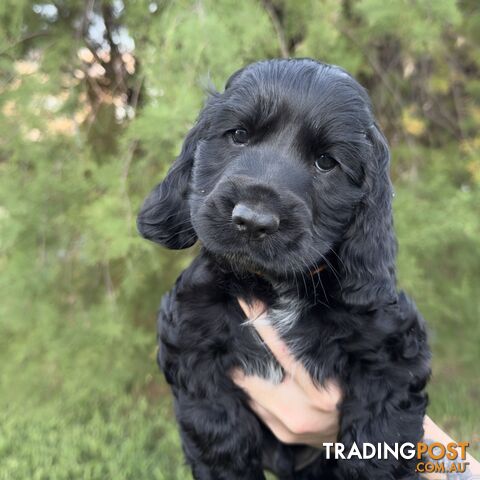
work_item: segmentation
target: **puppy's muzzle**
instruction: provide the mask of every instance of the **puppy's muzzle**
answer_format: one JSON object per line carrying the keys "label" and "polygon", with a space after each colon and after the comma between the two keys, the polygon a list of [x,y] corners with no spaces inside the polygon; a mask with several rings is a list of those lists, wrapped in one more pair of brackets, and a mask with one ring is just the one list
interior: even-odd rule
{"label": "puppy's muzzle", "polygon": [[[201,204],[199,209],[192,217],[195,229],[205,248],[211,252],[222,255],[236,253],[236,266],[240,257],[253,262],[261,268],[267,267],[273,270],[277,258],[287,258],[295,252],[300,255],[311,238],[309,227],[310,212],[306,203],[293,192],[285,183],[281,184],[275,179],[253,178],[253,176],[242,174],[231,174],[217,184]],[[283,264],[277,270],[285,268]]]}

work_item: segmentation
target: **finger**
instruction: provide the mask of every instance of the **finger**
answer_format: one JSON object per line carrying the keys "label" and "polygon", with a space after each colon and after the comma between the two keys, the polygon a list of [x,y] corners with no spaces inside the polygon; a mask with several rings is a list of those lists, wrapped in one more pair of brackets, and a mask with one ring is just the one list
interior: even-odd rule
{"label": "finger", "polygon": [[292,356],[284,342],[280,338],[272,326],[267,321],[265,304],[255,299],[251,303],[247,303],[243,298],[237,298],[239,304],[247,317],[252,320],[252,323],[267,347],[268,347],[287,373],[292,374],[297,367],[295,358]]}
{"label": "finger", "polygon": [[268,381],[256,376],[248,376],[238,369],[233,376],[235,383],[243,389],[250,397],[249,406],[281,441],[314,445],[319,445],[323,442],[336,438],[338,431],[338,419],[333,412],[322,412],[311,404],[301,387],[291,378],[285,379],[282,383],[275,385]]}
{"label": "finger", "polygon": [[268,316],[265,315],[265,305],[261,302],[255,300],[251,307],[244,299],[238,298],[238,302],[248,318],[251,318],[253,325],[265,344],[269,349],[283,368],[288,376],[292,378],[304,391],[318,409],[328,412],[335,411],[338,404],[343,396],[339,386],[334,381],[329,381],[324,387],[320,387],[313,382],[309,374],[302,364],[296,360],[289,350],[288,347],[268,321]]}
{"label": "finger", "polygon": [[251,322],[266,346],[268,347],[277,360],[287,373],[292,373],[293,368],[296,360],[290,352],[286,344],[281,339],[273,327],[268,321],[268,317],[261,317]]}
{"label": "finger", "polygon": [[272,415],[279,419],[286,416],[293,401],[301,409],[304,404],[305,397],[299,386],[294,383],[291,379],[287,379],[279,384],[275,384],[270,381],[255,375],[246,375],[238,369],[233,372],[232,378],[235,384],[245,391],[249,397],[251,402],[254,402]]}
{"label": "finger", "polygon": [[286,443],[302,443],[314,446],[318,448],[322,446],[323,442],[336,441],[338,430],[338,420],[332,418],[331,414],[324,414],[314,410],[310,410],[306,405],[300,408],[305,411],[300,412],[291,410],[291,405],[284,405],[277,413],[275,408],[271,410],[272,404],[264,406],[256,401],[252,400],[248,403],[251,409],[274,434],[278,439]]}
{"label": "finger", "polygon": [[249,402],[249,406],[266,425],[269,425],[273,423],[278,422],[278,419],[267,409],[257,402],[252,400]]}
{"label": "finger", "polygon": [[247,303],[243,298],[236,298],[239,304],[246,316],[248,318],[252,320],[256,319],[266,312],[266,307],[264,303],[256,299],[249,303]]}
{"label": "finger", "polygon": [[265,403],[261,400],[266,399],[272,399],[272,393],[278,386],[267,380],[255,375],[247,375],[240,369],[235,369],[232,373],[232,379],[236,385],[243,389],[251,398],[258,402]]}
{"label": "finger", "polygon": [[343,398],[343,393],[339,383],[335,380],[328,380],[322,387],[312,383],[312,385],[315,390],[311,398],[315,407],[319,410],[329,413],[338,412],[339,405]]}
{"label": "finger", "polygon": [[254,375],[246,375],[241,372],[234,372],[233,380],[236,384],[245,391],[252,401],[259,405],[282,422],[285,423],[281,419],[289,418],[292,407],[292,405],[296,405],[298,409],[302,410],[307,408],[307,398],[299,386],[290,378],[285,379],[281,384],[274,384],[270,381]]}
{"label": "finger", "polygon": [[284,423],[273,414],[265,408],[256,402],[251,402],[250,405],[251,408],[254,412],[262,421],[266,425],[276,438],[284,443],[296,443],[300,442],[300,438],[297,438],[284,424]]}
{"label": "finger", "polygon": [[[261,302],[255,299],[248,303],[242,298],[237,297],[237,300],[245,315],[254,322],[252,322],[260,336],[265,343],[270,349],[279,362],[284,368],[291,365],[295,360],[288,350],[288,348],[278,336],[274,329],[262,315],[262,314],[266,313],[265,305]],[[262,316],[262,321],[254,321],[259,319],[260,316]]]}
{"label": "finger", "polygon": [[261,405],[253,401],[249,403],[251,409],[270,430],[279,441],[289,444],[298,443],[309,445],[318,448],[322,448],[324,442],[335,442],[337,439],[337,430],[333,428],[330,431],[323,428],[316,432],[309,434],[299,434],[291,431],[285,423]]}
{"label": "finger", "polygon": [[[285,373],[295,381],[318,408],[324,410],[332,410],[332,402],[334,410],[336,405],[341,400],[341,391],[337,384],[332,381],[328,382],[323,389],[314,383],[310,375],[303,365],[297,360],[290,351],[287,345],[280,337],[272,325],[268,323],[268,315],[265,317],[260,317],[252,323],[265,344],[270,350],[285,371]],[[321,408],[324,403],[326,408]]]}

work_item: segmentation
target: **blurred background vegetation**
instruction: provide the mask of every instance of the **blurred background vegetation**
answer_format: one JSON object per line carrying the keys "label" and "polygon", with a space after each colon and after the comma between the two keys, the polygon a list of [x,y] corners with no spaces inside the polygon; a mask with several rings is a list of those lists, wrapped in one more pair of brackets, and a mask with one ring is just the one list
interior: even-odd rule
{"label": "blurred background vegetation", "polygon": [[168,252],[137,237],[134,218],[143,198],[165,173],[203,102],[202,85],[211,80],[220,90],[231,73],[247,63],[266,57],[309,56],[346,67],[369,89],[382,126],[391,142],[393,153],[392,175],[396,188],[395,215],[400,247],[399,270],[400,285],[413,295],[429,323],[434,354],[434,374],[430,389],[430,415],[456,439],[472,442],[472,452],[478,456],[480,387],[480,132],[480,3],[476,0],[199,0],[195,1],[103,0],[58,0],[38,3],[30,0],[3,0],[0,4],[0,263],[1,275],[0,334],[0,479],[189,479],[182,461],[169,392],[155,366],[155,313],[160,297],[195,252]]}

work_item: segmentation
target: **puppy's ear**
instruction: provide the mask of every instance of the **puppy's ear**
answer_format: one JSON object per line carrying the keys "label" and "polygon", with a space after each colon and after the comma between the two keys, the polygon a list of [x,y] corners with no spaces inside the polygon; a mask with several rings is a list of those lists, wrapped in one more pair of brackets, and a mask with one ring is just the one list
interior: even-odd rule
{"label": "puppy's ear", "polygon": [[393,228],[392,207],[391,208],[393,191],[389,176],[390,154],[386,139],[375,123],[366,134],[372,144],[372,158],[369,159],[366,167],[364,184],[365,192],[364,198],[359,206],[355,217],[347,232],[345,240],[339,249],[340,267],[344,270],[341,279],[343,300],[346,304],[364,309],[369,309],[377,305],[392,303],[396,298],[395,259],[396,253],[396,240]]}
{"label": "puppy's ear", "polygon": [[157,185],[146,199],[137,217],[137,229],[143,237],[158,243],[171,249],[181,249],[190,247],[196,242],[197,237],[190,220],[190,209],[188,199],[191,175],[196,147],[204,127],[201,117],[186,137],[179,155],[161,183]]}

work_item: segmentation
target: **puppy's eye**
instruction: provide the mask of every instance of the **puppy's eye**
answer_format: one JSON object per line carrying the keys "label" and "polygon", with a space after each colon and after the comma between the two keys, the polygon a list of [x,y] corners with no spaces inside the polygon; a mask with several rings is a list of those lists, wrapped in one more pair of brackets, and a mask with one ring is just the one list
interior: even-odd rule
{"label": "puppy's eye", "polygon": [[321,154],[315,161],[315,166],[319,171],[323,172],[327,172],[331,170],[337,166],[338,164],[336,160],[332,157],[327,154]]}
{"label": "puppy's eye", "polygon": [[234,143],[240,145],[244,145],[248,143],[249,137],[248,132],[244,129],[237,129],[231,131],[231,137]]}

